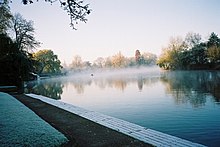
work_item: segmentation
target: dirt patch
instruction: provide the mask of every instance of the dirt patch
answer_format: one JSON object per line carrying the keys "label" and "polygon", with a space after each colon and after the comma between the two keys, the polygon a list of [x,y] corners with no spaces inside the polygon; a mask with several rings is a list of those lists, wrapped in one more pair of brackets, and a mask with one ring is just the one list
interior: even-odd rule
{"label": "dirt patch", "polygon": [[118,132],[95,123],[91,121],[74,114],[61,109],[43,102],[39,100],[35,99],[32,98],[22,94],[23,95],[12,95],[33,111],[52,126],[58,130],[66,136],[69,140],[68,144],[63,145],[68,147],[71,146],[89,147],[98,146],[106,146],[104,147],[111,146],[130,146],[147,147],[152,146],[138,140]]}

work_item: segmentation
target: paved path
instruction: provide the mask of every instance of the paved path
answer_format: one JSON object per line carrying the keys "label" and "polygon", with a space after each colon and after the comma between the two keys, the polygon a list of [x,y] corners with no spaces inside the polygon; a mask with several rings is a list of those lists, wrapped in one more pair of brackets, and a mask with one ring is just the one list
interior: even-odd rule
{"label": "paved path", "polygon": [[8,94],[0,92],[0,146],[59,146],[62,144],[66,143],[68,141],[66,137],[51,126],[34,113],[24,105],[21,103],[16,99]]}
{"label": "paved path", "polygon": [[23,95],[15,95],[13,96],[17,99],[43,119],[47,122],[52,126],[61,132],[69,139],[69,144],[68,142],[67,147],[79,146],[80,147],[152,147],[152,145],[150,145],[134,138],[128,136],[119,132],[103,126],[101,125],[79,116],[75,114],[59,108],[53,105],[44,102],[38,99],[32,98],[28,96],[21,94]]}
{"label": "paved path", "polygon": [[157,131],[140,126],[123,120],[108,116],[97,112],[91,111],[69,104],[49,98],[43,96],[32,94],[26,94],[29,96],[33,98],[35,98],[52,105],[75,114],[92,121],[101,125],[117,131],[149,144],[153,145],[154,146],[165,146],[186,147],[204,147],[206,146],[196,143],[183,139],[170,135]]}
{"label": "paved path", "polygon": [[[156,146],[197,146],[202,147],[202,145],[185,140],[143,127],[118,119],[95,112],[86,110],[78,107],[45,97],[32,94],[29,94],[31,97],[47,103],[53,105],[62,109],[62,113],[58,108],[52,112],[53,116],[57,112],[62,115],[57,115],[58,119],[52,123],[50,122],[51,126],[43,120],[36,115],[36,114],[13,97],[5,93],[0,92],[0,146],[59,146],[67,142],[67,138],[62,134],[52,127],[53,126],[59,130],[66,135],[69,134],[73,135],[74,139],[76,139],[77,144],[81,146],[149,146],[148,144],[144,144],[134,139],[135,138],[144,142],[149,143]],[[46,116],[51,113],[47,113],[50,109],[51,106],[40,108]],[[39,102],[33,102],[32,100],[31,104],[35,107],[41,106]],[[71,115],[63,114],[63,109],[72,113]],[[107,127],[117,131],[121,133],[117,133],[106,128]],[[47,122],[53,120],[49,115]],[[56,127],[55,123],[58,123],[60,127]],[[62,125],[65,123],[69,123],[69,125]],[[21,98],[26,101],[27,98]],[[90,120],[96,123],[91,123],[89,120]],[[70,119],[70,118],[74,116],[74,119]],[[131,136],[132,138],[130,138],[127,136]],[[103,126],[97,125],[99,124]],[[68,128],[72,128],[71,130]],[[120,134],[122,133],[126,135]]]}

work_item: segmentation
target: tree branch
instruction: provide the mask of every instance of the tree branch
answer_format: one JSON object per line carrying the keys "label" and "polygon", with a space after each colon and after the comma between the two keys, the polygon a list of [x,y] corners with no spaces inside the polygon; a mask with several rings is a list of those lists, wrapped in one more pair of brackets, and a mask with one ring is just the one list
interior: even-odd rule
{"label": "tree branch", "polygon": [[[63,10],[67,12],[67,13],[70,17],[70,25],[72,28],[76,30],[75,25],[78,24],[78,21],[81,21],[85,23],[87,22],[86,16],[90,14],[91,13],[91,9],[89,9],[89,4],[83,4],[84,1],[82,0],[59,0],[60,3],[62,8],[63,8]],[[22,0],[23,4],[32,4],[33,2],[33,0]],[[53,3],[59,1],[57,0],[45,0],[45,2],[48,2]],[[39,0],[35,0],[37,1]]]}

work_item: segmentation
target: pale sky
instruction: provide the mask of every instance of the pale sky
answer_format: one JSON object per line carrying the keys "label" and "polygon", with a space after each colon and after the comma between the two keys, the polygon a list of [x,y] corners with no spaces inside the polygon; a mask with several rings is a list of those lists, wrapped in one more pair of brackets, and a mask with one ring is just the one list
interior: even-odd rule
{"label": "pale sky", "polygon": [[66,12],[61,9],[58,2],[52,5],[41,0],[41,2],[36,2],[30,5],[23,5],[20,0],[14,0],[10,6],[13,13],[20,13],[25,19],[34,21],[35,34],[38,41],[43,42],[39,49],[52,49],[54,52],[62,62],[70,63],[75,55],[81,56],[83,60],[93,62],[98,57],[106,57],[114,55],[121,51],[122,54],[128,57],[134,56],[135,50],[139,49],[141,53],[146,52],[150,52],[158,55],[161,53],[161,49],[168,44],[170,37],[180,36],[184,37],[189,32],[200,33],[205,41],[212,31],[220,35],[220,0],[86,0],[90,5],[92,12],[88,17],[88,23],[80,23],[77,27],[78,31],[75,31],[69,26],[70,20]]}

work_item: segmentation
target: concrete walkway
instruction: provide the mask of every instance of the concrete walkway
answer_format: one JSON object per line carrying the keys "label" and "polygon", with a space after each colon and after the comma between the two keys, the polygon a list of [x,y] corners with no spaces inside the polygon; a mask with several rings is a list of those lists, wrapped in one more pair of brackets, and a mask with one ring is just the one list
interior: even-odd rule
{"label": "concrete walkway", "polygon": [[[33,94],[26,94],[30,97],[34,98],[57,108],[61,108],[61,110],[65,110],[66,113],[70,112],[72,116],[78,116],[72,121],[67,120],[70,124],[67,128],[74,127],[66,132],[71,131],[78,142],[82,141],[84,142],[82,146],[118,146],[121,144],[120,146],[150,146],[149,144],[156,146],[173,146],[186,147],[184,146],[193,147],[204,147],[203,145],[195,143],[179,138],[150,129],[115,118],[91,111],[78,107],[42,96],[37,95]],[[65,136],[43,120],[37,115],[31,110],[24,105],[15,98],[5,93],[0,92],[0,146],[56,146],[67,145],[68,140]],[[42,111],[46,114],[46,116],[51,116],[47,114],[53,114],[56,112],[50,113],[45,113],[49,111],[49,107],[45,107],[48,109]],[[63,114],[62,117],[58,115],[58,120],[63,122]],[[33,105],[37,107],[40,104],[35,102]],[[70,118],[70,116],[64,115],[66,117]],[[94,122],[96,123],[91,123],[90,121]],[[127,145],[122,145],[125,143]]]}
{"label": "concrete walkway", "polygon": [[8,94],[0,92],[0,146],[59,146],[66,143],[68,141],[66,137],[51,126],[34,113],[24,105],[21,103],[16,99]]}
{"label": "concrete walkway", "polygon": [[157,131],[137,125],[126,121],[109,116],[96,112],[88,110],[66,103],[49,98],[44,96],[33,94],[26,94],[29,96],[33,98],[38,99],[44,102],[62,109],[94,122],[103,126],[119,132],[146,143],[155,146],[168,147],[205,147],[204,145],[196,143],[183,139],[170,135]]}

